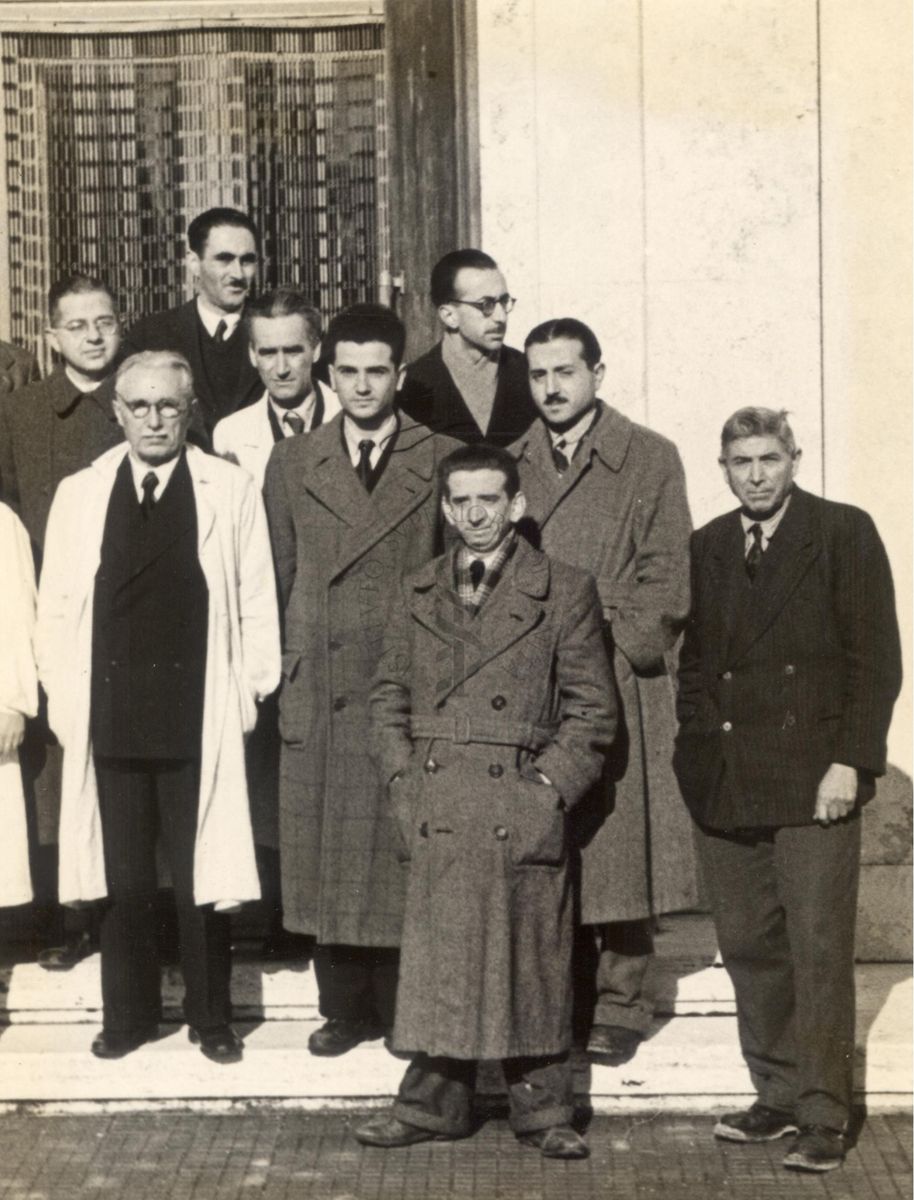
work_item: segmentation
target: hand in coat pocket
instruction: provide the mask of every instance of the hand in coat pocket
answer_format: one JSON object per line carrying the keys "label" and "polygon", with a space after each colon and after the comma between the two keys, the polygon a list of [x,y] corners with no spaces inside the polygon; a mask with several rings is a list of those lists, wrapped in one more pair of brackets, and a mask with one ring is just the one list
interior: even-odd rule
{"label": "hand in coat pocket", "polygon": [[561,866],[566,856],[566,813],[559,794],[552,785],[543,781],[535,781],[525,776],[518,776],[517,795],[512,805],[510,822],[507,827],[509,853],[515,866]]}

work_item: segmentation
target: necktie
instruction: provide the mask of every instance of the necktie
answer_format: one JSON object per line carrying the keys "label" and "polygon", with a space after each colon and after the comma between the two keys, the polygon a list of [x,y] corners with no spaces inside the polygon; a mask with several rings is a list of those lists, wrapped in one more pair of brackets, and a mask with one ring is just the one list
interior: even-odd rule
{"label": "necktie", "polygon": [[298,413],[288,412],[283,415],[283,424],[287,426],[293,435],[297,435],[303,433],[305,427],[303,418]]}
{"label": "necktie", "polygon": [[762,529],[760,524],[755,523],[750,526],[748,531],[754,539],[745,560],[745,568],[750,581],[754,581],[763,554],[762,539]]}
{"label": "necktie", "polygon": [[552,446],[552,456],[555,467],[558,473],[561,474],[569,467],[569,460],[564,451],[566,444],[565,439],[561,439]]}
{"label": "necktie", "polygon": [[141,484],[143,493],[143,496],[140,507],[144,517],[148,517],[155,504],[155,493],[158,483],[158,478],[154,471],[150,471],[144,477]]}
{"label": "necktie", "polygon": [[366,490],[370,490],[370,485],[372,470],[370,460],[371,453],[374,447],[374,441],[365,439],[359,442],[358,447],[360,454],[359,462],[356,469],[359,478]]}
{"label": "necktie", "polygon": [[213,334],[213,341],[218,344],[224,344],[227,327],[227,323],[224,319],[220,319]]}
{"label": "necktie", "polygon": [[469,565],[469,570],[470,578],[474,591],[478,589],[482,580],[485,570],[485,564],[483,560],[479,559],[473,559]]}

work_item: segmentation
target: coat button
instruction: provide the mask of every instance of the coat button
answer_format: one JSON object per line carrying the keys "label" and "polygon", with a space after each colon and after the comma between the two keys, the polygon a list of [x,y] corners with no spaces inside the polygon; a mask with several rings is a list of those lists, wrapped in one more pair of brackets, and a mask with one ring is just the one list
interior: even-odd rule
{"label": "coat button", "polygon": [[426,773],[433,774],[439,770],[439,764],[433,758],[429,758],[424,764],[423,766]]}
{"label": "coat button", "polygon": [[334,699],[333,706],[334,711],[340,712],[346,708],[347,704],[347,699],[345,696],[341,696]]}
{"label": "coat button", "polygon": [[329,647],[331,651],[336,651],[342,648],[342,644],[339,640],[335,639],[331,639],[329,643]]}
{"label": "coat button", "polygon": [[494,835],[497,840],[503,841],[508,839],[508,830],[503,826],[496,826],[494,829]]}
{"label": "coat button", "polygon": [[428,822],[423,821],[420,826],[419,831],[420,835],[424,838],[428,838]]}
{"label": "coat button", "polygon": [[504,774],[504,770],[501,764],[496,763],[490,765],[488,768],[488,772],[491,777],[495,779],[499,778]]}
{"label": "coat button", "polygon": [[502,711],[506,706],[507,702],[504,696],[499,694],[492,698],[491,705],[496,711]]}
{"label": "coat button", "polygon": [[727,681],[728,682],[732,680],[732,672],[728,670],[723,673],[721,677],[723,681]]}
{"label": "coat button", "polygon": [[784,669],[784,674],[788,676],[793,676],[795,673],[795,666],[792,664],[787,664]]}
{"label": "coat button", "polygon": [[784,724],[785,728],[793,728],[796,724],[796,720],[795,716],[792,712],[788,712],[785,717]]}
{"label": "coat button", "polygon": [[724,721],[721,727],[722,731],[727,732],[731,732],[733,727],[731,721]]}

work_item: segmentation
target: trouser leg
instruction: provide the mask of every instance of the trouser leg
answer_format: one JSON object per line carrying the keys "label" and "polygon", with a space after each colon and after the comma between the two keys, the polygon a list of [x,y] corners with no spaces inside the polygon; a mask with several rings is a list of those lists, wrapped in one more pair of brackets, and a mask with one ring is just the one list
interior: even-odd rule
{"label": "trouser leg", "polygon": [[336,945],[317,945],[314,950],[313,961],[319,992],[319,1006],[321,1015],[328,1019],[338,1019],[369,1024],[376,1023],[386,1030],[393,1026],[399,965],[399,949],[387,947],[355,947]]}
{"label": "trouser leg", "polygon": [[154,783],[150,773],[122,760],[97,759],[95,763],[108,893],[100,930],[103,1024],[108,1033],[130,1033],[157,1022],[161,1014],[160,977],[156,943],[155,905],[156,891],[155,847],[157,824]]}
{"label": "trouser leg", "polygon": [[740,1044],[761,1104],[793,1113],[797,1098],[797,1058],[793,961],[775,867],[774,837],[773,830],[756,830],[739,835],[698,828],[696,842],[723,961],[734,986]]}
{"label": "trouser leg", "polygon": [[607,923],[595,928],[598,946],[598,958],[596,972],[596,1002],[594,1012],[594,1024],[616,1026],[645,1034],[649,1031],[653,1015],[653,1004],[644,994],[644,983],[653,954],[652,921],[648,918],[642,920]]}
{"label": "trouser leg", "polygon": [[477,1065],[475,1060],[461,1060],[443,1057],[432,1057],[420,1052],[413,1058],[402,1079],[393,1108],[393,1115],[405,1123],[452,1137],[463,1137],[470,1132]]}
{"label": "trouser leg", "polygon": [[228,915],[214,912],[211,905],[197,905],[194,895],[194,873],[199,785],[199,763],[193,759],[158,764],[155,772],[159,820],[173,885],[178,923],[180,959],[185,988],[184,1013],[189,1025],[204,1031],[229,1023],[231,1019],[230,977],[231,973],[230,922]]}
{"label": "trouser leg", "polygon": [[797,1115],[801,1124],[821,1124],[842,1130],[847,1124],[852,1101],[855,1028],[854,942],[859,874],[861,825],[859,816],[824,827],[816,825],[779,828],[774,842],[779,893],[786,913],[787,933],[792,951],[795,1010],[797,1080]]}
{"label": "trouser leg", "polygon": [[573,1082],[570,1058],[567,1053],[559,1056],[505,1059],[502,1064],[509,1097],[510,1124],[515,1133],[529,1133],[570,1123],[573,1115]]}

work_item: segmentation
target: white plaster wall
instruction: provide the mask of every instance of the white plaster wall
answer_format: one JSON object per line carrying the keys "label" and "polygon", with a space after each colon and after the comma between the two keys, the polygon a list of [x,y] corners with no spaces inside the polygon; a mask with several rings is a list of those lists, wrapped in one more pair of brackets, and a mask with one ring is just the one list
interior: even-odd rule
{"label": "white plaster wall", "polygon": [[[589,322],[603,343],[608,369],[607,400],[677,441],[685,463],[694,520],[701,524],[733,503],[716,467],[717,440],[724,417],[744,403],[789,408],[804,454],[801,481],[810,490],[857,503],[872,512],[890,548],[910,661],[910,218],[908,142],[910,19],[904,0],[576,0],[478,0],[482,245],[498,258],[519,301],[508,336],[517,345],[536,321],[569,313]],[[910,688],[907,684],[890,739],[891,760],[910,774]]]}

